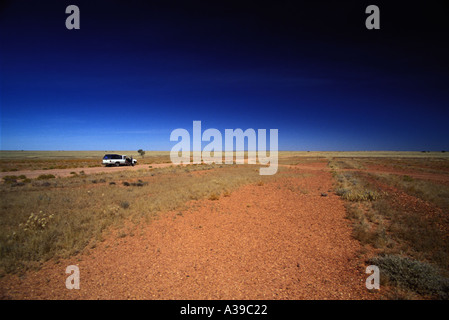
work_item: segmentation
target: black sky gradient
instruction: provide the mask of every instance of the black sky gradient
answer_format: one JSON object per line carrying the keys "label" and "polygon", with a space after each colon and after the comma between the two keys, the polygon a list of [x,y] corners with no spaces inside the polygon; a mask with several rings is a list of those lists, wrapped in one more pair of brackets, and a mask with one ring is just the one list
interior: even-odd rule
{"label": "black sky gradient", "polygon": [[[1,64],[1,149],[143,149],[170,150],[169,132],[180,127],[191,130],[192,120],[202,120],[205,127],[223,128],[279,128],[280,150],[449,150],[449,84],[448,5],[442,1],[165,1],[5,1],[0,8]],[[81,12],[81,30],[65,29],[65,8],[72,3],[78,5]],[[380,7],[381,30],[365,29],[365,8],[372,3]],[[110,136],[107,132],[112,127],[119,127],[129,135]]]}

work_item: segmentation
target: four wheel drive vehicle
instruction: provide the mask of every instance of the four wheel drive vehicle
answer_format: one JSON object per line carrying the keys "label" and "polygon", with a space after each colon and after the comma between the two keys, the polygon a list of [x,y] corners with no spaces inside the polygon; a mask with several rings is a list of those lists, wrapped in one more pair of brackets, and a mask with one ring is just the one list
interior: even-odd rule
{"label": "four wheel drive vehicle", "polygon": [[130,165],[134,166],[137,162],[137,160],[132,158],[133,157],[130,158],[125,155],[111,154],[106,154],[103,158],[103,159],[102,163],[107,166],[112,166],[112,165],[116,166],[125,165]]}

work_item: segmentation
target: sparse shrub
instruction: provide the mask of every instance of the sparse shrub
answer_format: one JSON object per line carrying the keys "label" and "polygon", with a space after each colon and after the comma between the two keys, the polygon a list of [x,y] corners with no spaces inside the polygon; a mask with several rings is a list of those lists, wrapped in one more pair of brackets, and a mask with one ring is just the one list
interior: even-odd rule
{"label": "sparse shrub", "polygon": [[18,178],[17,176],[13,175],[7,175],[9,176],[4,176],[3,179],[5,183],[16,183]]}
{"label": "sparse shrub", "polygon": [[129,202],[125,201],[121,201],[120,203],[120,207],[122,207],[124,209],[128,209],[130,205]]}
{"label": "sparse shrub", "polygon": [[370,260],[370,263],[379,267],[381,278],[384,276],[387,277],[387,281],[392,284],[418,293],[422,295],[432,295],[445,300],[449,299],[449,278],[443,277],[435,267],[427,263],[409,258],[396,255],[382,255],[374,258]]}
{"label": "sparse shrub", "polygon": [[408,182],[412,182],[414,179],[411,177],[407,175],[404,175],[402,178],[403,181]]}
{"label": "sparse shrub", "polygon": [[218,194],[212,193],[209,197],[208,199],[213,201],[218,200],[219,200],[219,196],[217,195]]}
{"label": "sparse shrub", "polygon": [[143,181],[139,179],[137,183],[135,182],[131,183],[132,186],[136,186],[140,187],[144,186],[148,184],[148,182],[143,182]]}
{"label": "sparse shrub", "polygon": [[109,183],[109,185],[116,185],[116,183],[112,181],[112,182]]}
{"label": "sparse shrub", "polygon": [[130,183],[125,181],[122,183],[124,186],[130,186]]}

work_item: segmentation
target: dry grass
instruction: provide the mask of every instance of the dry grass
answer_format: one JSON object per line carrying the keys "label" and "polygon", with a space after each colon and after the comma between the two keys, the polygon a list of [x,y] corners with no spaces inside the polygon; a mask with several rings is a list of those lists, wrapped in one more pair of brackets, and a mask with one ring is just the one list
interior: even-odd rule
{"label": "dry grass", "polygon": [[340,161],[330,163],[329,167],[333,169],[332,173],[337,183],[335,190],[336,194],[342,197],[343,199],[354,202],[363,201],[373,201],[379,199],[386,194],[366,181],[360,173],[354,171],[342,172],[337,171],[343,168],[352,167],[352,165],[348,165],[346,162]]}
{"label": "dry grass", "polygon": [[449,185],[432,181],[420,179],[415,179],[407,175],[399,176],[401,175],[385,174],[375,174],[374,177],[382,182],[395,187],[409,194],[434,204],[438,207],[447,212],[449,212]]}

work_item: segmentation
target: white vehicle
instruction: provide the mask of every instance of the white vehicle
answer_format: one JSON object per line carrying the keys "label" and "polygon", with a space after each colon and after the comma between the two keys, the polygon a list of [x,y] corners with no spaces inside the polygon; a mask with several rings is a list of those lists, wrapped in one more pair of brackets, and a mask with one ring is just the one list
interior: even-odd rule
{"label": "white vehicle", "polygon": [[137,162],[137,160],[126,156],[127,155],[110,154],[106,154],[103,158],[103,159],[102,163],[106,166],[116,166],[125,165],[130,166],[128,165],[134,166]]}

